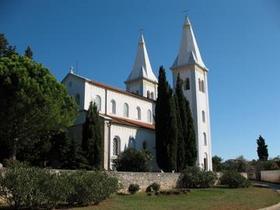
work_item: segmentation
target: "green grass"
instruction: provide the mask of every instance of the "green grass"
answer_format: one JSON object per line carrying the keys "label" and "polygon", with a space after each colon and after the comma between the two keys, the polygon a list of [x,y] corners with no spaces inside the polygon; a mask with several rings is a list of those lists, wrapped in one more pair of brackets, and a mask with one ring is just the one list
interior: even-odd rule
{"label": "green grass", "polygon": [[233,210],[242,209],[256,209],[269,206],[280,202],[280,195],[270,189],[250,187],[251,188],[239,189],[216,188],[206,189],[202,189],[192,190],[191,194],[171,195],[148,196],[144,193],[138,193],[134,195],[115,195],[98,205],[80,208],[74,208],[71,210],[143,210],[154,210],[158,209],[163,210],[181,210],[190,209],[201,210],[205,209],[210,210],[215,210],[219,209],[228,210],[235,209]]}

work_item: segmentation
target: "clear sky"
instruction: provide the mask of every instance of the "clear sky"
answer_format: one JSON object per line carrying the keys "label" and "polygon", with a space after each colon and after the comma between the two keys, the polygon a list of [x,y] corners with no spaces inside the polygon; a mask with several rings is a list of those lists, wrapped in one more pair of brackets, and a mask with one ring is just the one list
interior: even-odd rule
{"label": "clear sky", "polygon": [[29,44],[34,51],[34,59],[48,67],[57,79],[61,80],[66,74],[70,66],[74,66],[78,74],[117,87],[124,88],[124,82],[133,66],[140,29],[143,29],[152,66],[157,76],[159,66],[164,65],[171,84],[171,73],[169,69],[176,56],[178,50],[184,16],[184,10],[188,10],[188,14],[192,23],[204,62],[209,69],[209,86],[213,153],[227,159],[243,155],[248,159],[257,158],[256,149],[256,139],[259,134],[263,135],[268,145],[270,157],[280,155],[280,26],[280,0],[147,0],[46,0],[0,0],[0,32],[5,33],[11,44],[16,46],[21,54]]}

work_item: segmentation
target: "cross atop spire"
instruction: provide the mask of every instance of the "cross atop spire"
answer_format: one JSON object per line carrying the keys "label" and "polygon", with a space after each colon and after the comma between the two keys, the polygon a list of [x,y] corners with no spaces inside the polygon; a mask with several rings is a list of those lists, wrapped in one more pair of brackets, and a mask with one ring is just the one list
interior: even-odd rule
{"label": "cross atop spire", "polygon": [[186,65],[191,64],[196,64],[203,68],[203,69],[207,70],[207,69],[202,59],[196,40],[195,35],[194,35],[191,23],[188,17],[186,17],[183,25],[183,29],[180,47],[179,52],[171,68],[172,69],[176,68],[177,67]]}

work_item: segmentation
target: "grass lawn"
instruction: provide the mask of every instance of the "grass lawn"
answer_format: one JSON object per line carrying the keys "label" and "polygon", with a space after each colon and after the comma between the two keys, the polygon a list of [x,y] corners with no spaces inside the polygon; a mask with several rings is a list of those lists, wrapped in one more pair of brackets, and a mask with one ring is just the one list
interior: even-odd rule
{"label": "grass lawn", "polygon": [[202,189],[192,190],[191,194],[171,195],[148,196],[144,193],[138,193],[134,195],[115,195],[95,206],[79,208],[74,208],[71,210],[143,210],[153,210],[157,209],[164,210],[175,210],[196,209],[218,210],[256,209],[269,206],[280,202],[280,195],[270,189],[250,187],[251,188],[239,189],[216,188],[206,189]]}

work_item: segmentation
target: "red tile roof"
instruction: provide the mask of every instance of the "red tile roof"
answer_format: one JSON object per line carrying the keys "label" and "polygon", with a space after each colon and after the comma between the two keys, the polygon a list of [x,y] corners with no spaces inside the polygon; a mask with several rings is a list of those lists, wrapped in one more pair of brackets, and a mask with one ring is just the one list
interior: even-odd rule
{"label": "red tile roof", "polygon": [[112,118],[112,123],[124,125],[136,127],[144,128],[152,130],[155,130],[155,125],[153,124],[145,123],[134,120],[129,119],[125,118],[122,118],[109,115],[105,115],[108,117]]}

